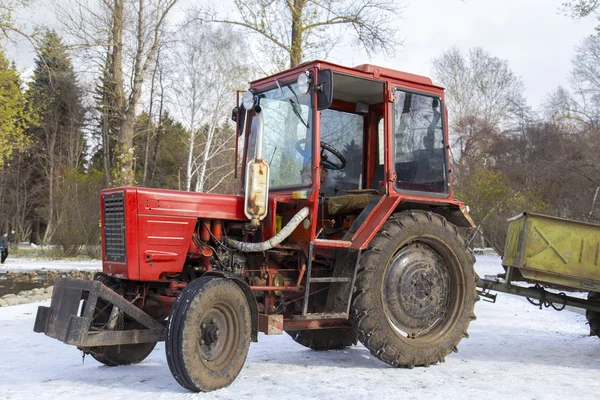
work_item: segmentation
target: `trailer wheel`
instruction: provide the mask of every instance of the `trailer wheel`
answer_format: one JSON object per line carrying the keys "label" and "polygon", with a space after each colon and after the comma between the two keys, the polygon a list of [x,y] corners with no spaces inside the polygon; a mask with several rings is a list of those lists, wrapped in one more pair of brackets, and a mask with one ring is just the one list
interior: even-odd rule
{"label": "trailer wheel", "polygon": [[439,215],[422,211],[406,211],[394,215],[383,225],[360,258],[351,310],[351,320],[359,335],[359,340],[379,359],[391,365],[407,367],[424,366],[443,361],[450,352],[457,352],[457,346],[461,339],[468,336],[467,329],[470,322],[475,319],[474,305],[478,298],[476,291],[476,276],[473,266],[473,259],[456,227]]}
{"label": "trailer wheel", "polygon": [[241,289],[232,281],[217,277],[208,276],[194,280],[183,289],[170,312],[166,343],[166,356],[171,373],[180,385],[189,390],[206,392],[225,387],[233,382],[243,367],[248,352],[251,335],[251,318],[249,306]]}
{"label": "trailer wheel", "polygon": [[312,330],[286,331],[286,333],[290,335],[294,341],[306,347],[317,351],[338,350],[357,344],[358,334],[354,328],[347,328],[345,329],[320,329]]}
{"label": "trailer wheel", "polygon": [[[594,334],[600,337],[600,312],[598,312],[587,310],[586,313],[586,318],[590,326],[591,334]],[[600,300],[600,292],[589,292],[588,296],[588,300]]]}

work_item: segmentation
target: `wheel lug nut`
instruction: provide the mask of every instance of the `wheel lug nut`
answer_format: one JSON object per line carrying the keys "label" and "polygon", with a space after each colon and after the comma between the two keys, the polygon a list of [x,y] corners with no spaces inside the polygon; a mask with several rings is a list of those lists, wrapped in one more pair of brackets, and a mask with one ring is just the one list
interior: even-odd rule
{"label": "wheel lug nut", "polygon": [[216,322],[214,318],[213,319],[212,318],[210,322],[212,323],[210,324],[215,324],[215,322]]}
{"label": "wheel lug nut", "polygon": [[206,327],[206,323],[202,323],[201,326],[202,329],[205,329]]}

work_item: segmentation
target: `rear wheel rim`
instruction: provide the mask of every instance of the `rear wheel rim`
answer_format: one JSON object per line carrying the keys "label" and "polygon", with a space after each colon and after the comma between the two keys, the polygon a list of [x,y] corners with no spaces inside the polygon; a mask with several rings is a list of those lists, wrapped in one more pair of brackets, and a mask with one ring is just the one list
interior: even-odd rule
{"label": "rear wheel rim", "polygon": [[400,338],[413,344],[426,343],[444,336],[458,308],[461,292],[456,282],[460,280],[449,266],[449,260],[445,259],[430,247],[422,243],[415,243],[403,247],[393,256],[386,269],[382,285],[383,309],[386,320]]}

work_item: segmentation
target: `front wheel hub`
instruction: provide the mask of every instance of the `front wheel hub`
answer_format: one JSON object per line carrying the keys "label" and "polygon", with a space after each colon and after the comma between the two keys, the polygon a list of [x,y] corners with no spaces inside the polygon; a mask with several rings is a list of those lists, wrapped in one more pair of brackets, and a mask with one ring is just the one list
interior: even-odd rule
{"label": "front wheel hub", "polygon": [[201,324],[201,328],[199,338],[199,348],[202,358],[208,361],[214,360],[221,354],[224,349],[225,341],[223,338],[227,336],[227,318],[219,309],[212,309],[207,312]]}

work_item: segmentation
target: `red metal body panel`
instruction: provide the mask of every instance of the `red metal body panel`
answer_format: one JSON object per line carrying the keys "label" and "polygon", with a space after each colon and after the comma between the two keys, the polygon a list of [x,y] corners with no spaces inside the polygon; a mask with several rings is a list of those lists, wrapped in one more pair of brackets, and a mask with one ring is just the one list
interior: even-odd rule
{"label": "red metal body panel", "polygon": [[[125,188],[107,189],[102,191],[100,196],[101,204],[101,210],[104,210],[104,194],[109,194],[117,192],[124,192],[124,197],[125,245],[126,262],[111,262],[105,261],[106,255],[106,250],[104,240],[102,245],[103,261],[103,272],[116,277],[135,280],[139,279],[139,265],[137,261],[139,250],[138,234],[137,211],[137,188],[129,187],[123,187]],[[101,224],[104,228],[104,213],[101,213]]]}
{"label": "red metal body panel", "polygon": [[244,198],[240,196],[178,191],[157,189],[140,188],[136,188],[138,195],[138,208],[140,213],[156,215],[187,217],[194,216],[198,218],[220,219],[233,220],[247,220],[244,211]]}
{"label": "red metal body panel", "polygon": [[[124,192],[125,221],[126,262],[113,262],[103,261],[103,271],[108,274],[125,279],[149,281],[159,280],[162,275],[181,271],[189,248],[193,232],[198,218],[234,220],[246,220],[243,210],[243,197],[237,196],[130,187],[109,189],[101,191],[101,209],[104,209],[104,195],[116,192]],[[106,253],[103,245],[103,260]],[[104,227],[104,215],[102,214],[102,224]]]}

